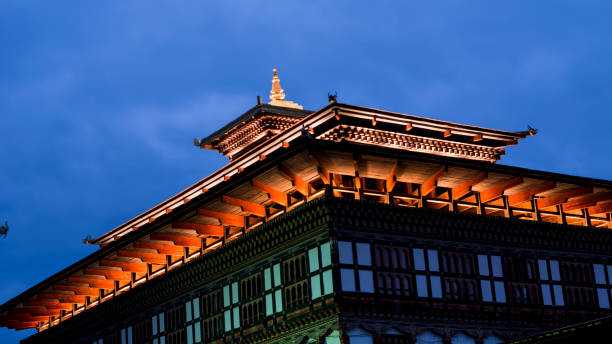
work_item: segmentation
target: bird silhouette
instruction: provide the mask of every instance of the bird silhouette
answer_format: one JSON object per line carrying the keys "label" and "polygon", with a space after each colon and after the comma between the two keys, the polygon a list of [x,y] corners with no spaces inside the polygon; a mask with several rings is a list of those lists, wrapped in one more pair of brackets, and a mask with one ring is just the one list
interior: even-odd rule
{"label": "bird silhouette", "polygon": [[5,220],[5,223],[1,226],[0,227],[0,238],[6,238],[9,230],[9,226],[7,222]]}

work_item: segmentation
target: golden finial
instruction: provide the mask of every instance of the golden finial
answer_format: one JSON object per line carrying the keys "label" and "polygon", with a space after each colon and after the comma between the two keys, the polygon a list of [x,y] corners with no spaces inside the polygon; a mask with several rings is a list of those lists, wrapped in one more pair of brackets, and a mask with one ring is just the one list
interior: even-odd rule
{"label": "golden finial", "polygon": [[278,70],[275,66],[273,69],[272,87],[270,93],[269,100],[270,98],[269,104],[277,106],[292,108],[302,109],[304,107],[294,102],[285,100],[285,93],[281,85],[279,76],[278,75]]}

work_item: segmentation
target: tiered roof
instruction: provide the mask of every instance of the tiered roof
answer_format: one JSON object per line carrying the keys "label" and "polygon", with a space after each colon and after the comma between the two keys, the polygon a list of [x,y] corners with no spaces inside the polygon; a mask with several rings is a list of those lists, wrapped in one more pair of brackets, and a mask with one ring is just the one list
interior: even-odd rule
{"label": "tiered roof", "polygon": [[232,159],[227,165],[183,191],[92,241],[100,249],[0,306],[0,325],[13,328],[47,328],[142,284],[257,229],[261,224],[325,194],[343,198],[365,199],[399,206],[512,218],[535,222],[547,222],[595,228],[612,228],[612,182],[530,170],[495,164],[507,147],[536,132],[531,130],[516,132],[494,130],[345,104],[333,102],[313,113],[299,109],[259,104],[219,131],[197,142],[197,146],[216,149]]}

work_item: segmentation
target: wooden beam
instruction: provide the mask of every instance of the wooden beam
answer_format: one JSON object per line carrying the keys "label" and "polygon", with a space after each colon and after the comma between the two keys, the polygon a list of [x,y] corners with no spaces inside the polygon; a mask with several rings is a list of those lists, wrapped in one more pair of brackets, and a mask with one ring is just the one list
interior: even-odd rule
{"label": "wooden beam", "polygon": [[124,249],[116,252],[117,256],[123,257],[134,258],[140,258],[143,262],[160,265],[167,265],[167,260],[166,255],[161,254],[139,249]]}
{"label": "wooden beam", "polygon": [[[172,224],[172,228],[179,229],[188,229],[195,230],[198,234],[212,236],[221,236],[224,234],[224,230],[223,225],[217,225],[205,224],[189,222],[180,222]],[[243,223],[240,227],[244,227],[244,221]],[[244,219],[241,215],[240,217]]]}
{"label": "wooden beam", "polygon": [[570,211],[579,209],[583,209],[588,207],[596,205],[597,202],[603,201],[612,200],[612,191],[608,191],[604,192],[600,192],[588,195],[580,196],[570,200],[566,203],[563,204],[563,211]]}
{"label": "wooden beam", "polygon": [[92,288],[83,286],[68,285],[64,284],[58,284],[60,285],[55,285],[52,287],[54,290],[65,291],[71,291],[78,295],[98,297],[100,296],[100,289],[96,288]]}
{"label": "wooden beam", "polygon": [[73,307],[72,303],[60,303],[59,301],[53,300],[39,300],[33,299],[31,300],[23,302],[24,306],[40,306],[49,309],[71,310],[74,308]]}
{"label": "wooden beam", "polygon": [[115,285],[115,281],[104,278],[94,278],[97,276],[71,276],[67,278],[69,282],[82,283],[86,283],[93,287],[101,288],[106,289],[113,289]]}
{"label": "wooden beam", "polygon": [[451,188],[451,192],[454,200],[459,200],[470,192],[472,187],[486,179],[489,175],[485,172],[479,172],[479,174],[474,177],[459,184]]}
{"label": "wooden beam", "polygon": [[479,192],[480,196],[480,200],[482,203],[486,203],[503,195],[504,191],[509,188],[513,187],[522,183],[523,181],[523,177],[514,177],[507,180],[502,181],[485,190]]}
{"label": "wooden beam", "polygon": [[292,184],[299,193],[306,197],[310,194],[310,187],[309,183],[300,176],[298,174],[294,173],[288,168],[284,164],[280,164],[278,168],[282,173],[286,175],[292,180]]}
{"label": "wooden beam", "polygon": [[107,277],[105,278],[121,281],[131,281],[132,277],[131,272],[125,272],[121,270],[108,269],[99,267],[92,267],[84,269],[84,273],[90,275],[97,275]]}
{"label": "wooden beam", "polygon": [[512,195],[508,195],[508,203],[511,207],[525,202],[530,201],[533,196],[539,193],[551,190],[557,187],[557,183],[552,181],[541,181],[541,182],[526,189]]}
{"label": "wooden beam", "polygon": [[158,232],[156,233],[152,233],[149,237],[153,240],[162,240],[171,241],[178,245],[192,247],[201,248],[201,238],[194,236],[182,233],[174,232]]}
{"label": "wooden beam", "polygon": [[168,243],[159,241],[139,240],[133,244],[133,247],[138,248],[148,249],[152,249],[156,250],[160,253],[166,255],[180,255],[184,254],[184,247],[175,245],[171,243]]}
{"label": "wooden beam", "polygon": [[544,208],[561,204],[565,202],[570,198],[586,194],[593,192],[593,189],[590,187],[576,187],[574,188],[566,189],[557,194],[552,195],[548,197],[538,199],[537,202],[539,208]]}
{"label": "wooden beam", "polygon": [[397,175],[396,177],[397,172],[398,162],[396,159],[393,163],[385,182],[386,190],[386,192],[392,192],[395,187],[397,180]]}
{"label": "wooden beam", "polygon": [[596,205],[587,208],[590,215],[594,215],[612,212],[612,202],[608,202],[604,203],[600,203]]}
{"label": "wooden beam", "polygon": [[442,165],[435,173],[430,176],[423,182],[422,183],[420,187],[421,189],[421,196],[424,197],[431,193],[437,187],[437,183],[438,179],[442,177],[446,171],[446,167]]}
{"label": "wooden beam", "polygon": [[244,216],[237,214],[228,213],[219,211],[212,210],[205,208],[199,208],[198,211],[198,215],[201,216],[214,218],[219,220],[222,224],[227,225],[239,227],[243,227],[245,222]]}
{"label": "wooden beam", "polygon": [[272,201],[279,204],[284,206],[288,206],[288,196],[286,193],[273,188],[272,186],[268,185],[257,179],[253,179],[251,182],[252,186],[268,194],[268,195]]}
{"label": "wooden beam", "polygon": [[115,267],[120,267],[124,271],[139,273],[145,273],[148,271],[146,263],[142,262],[130,261],[121,261],[109,259],[103,259],[98,263],[102,266]]}
{"label": "wooden beam", "polygon": [[264,206],[257,203],[241,199],[226,195],[223,195],[222,199],[224,203],[225,203],[240,207],[243,211],[259,217],[266,217],[266,211]]}

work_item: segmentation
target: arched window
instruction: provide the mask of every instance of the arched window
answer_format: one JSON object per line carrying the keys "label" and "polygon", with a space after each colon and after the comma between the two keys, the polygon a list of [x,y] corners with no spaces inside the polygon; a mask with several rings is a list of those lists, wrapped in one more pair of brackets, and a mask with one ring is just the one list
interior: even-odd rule
{"label": "arched window", "polygon": [[461,333],[454,335],[451,339],[451,344],[475,344],[475,340],[473,338],[462,333]]}
{"label": "arched window", "polygon": [[484,338],[484,344],[499,344],[503,343],[503,340],[498,337],[494,336],[488,336]]}
{"label": "arched window", "polygon": [[371,335],[367,332],[359,329],[353,329],[349,331],[348,330],[347,336],[348,334],[349,342],[351,344],[373,344],[373,339]]}
{"label": "arched window", "polygon": [[433,333],[428,331],[429,332],[424,332],[418,335],[416,339],[416,343],[419,344],[442,344],[443,342],[443,338]]}

